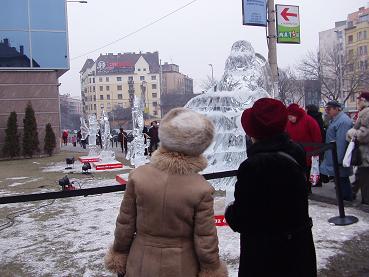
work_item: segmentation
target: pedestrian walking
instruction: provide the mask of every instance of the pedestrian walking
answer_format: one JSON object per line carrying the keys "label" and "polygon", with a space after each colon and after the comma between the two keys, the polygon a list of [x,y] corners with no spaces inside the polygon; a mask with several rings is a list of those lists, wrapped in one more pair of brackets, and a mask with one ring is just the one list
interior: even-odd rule
{"label": "pedestrian walking", "polygon": [[71,139],[73,145],[75,148],[77,143],[77,139],[76,135],[73,135]]}
{"label": "pedestrian walking", "polygon": [[185,108],[176,108],[168,112],[163,119],[159,132],[161,144],[158,150],[153,153],[150,163],[139,167],[130,172],[126,189],[120,209],[114,234],[114,242],[105,259],[105,265],[111,271],[122,274],[126,277],[142,277],[147,276],[164,277],[223,277],[228,276],[225,264],[220,261],[219,256],[217,231],[214,223],[213,196],[214,190],[206,180],[198,173],[206,168],[208,161],[201,155],[211,143],[214,135],[214,126],[207,118],[200,114]]}
{"label": "pedestrian walking", "polygon": [[356,194],[360,188],[361,189],[362,203],[369,205],[369,92],[362,92],[358,98],[358,105],[359,111],[357,120],[353,127],[347,133],[347,141],[355,140],[359,145],[359,149],[361,154],[362,160],[362,164],[358,166],[357,170],[356,179],[353,186],[353,198],[356,198]]}
{"label": "pedestrian walking", "polygon": [[148,135],[150,138],[149,155],[151,156],[154,151],[158,148],[158,144],[160,140],[159,141],[158,130],[159,130],[157,121],[153,121],[151,124],[151,126],[148,131]]}
{"label": "pedestrian walking", "polygon": [[66,146],[68,141],[68,131],[66,130],[64,130],[62,134],[62,137],[64,145]]}
{"label": "pedestrian walking", "polygon": [[120,133],[118,135],[118,141],[119,141],[121,146],[122,152],[123,153],[126,155],[128,150],[127,138],[127,134],[122,127],[121,129],[120,127]]}
{"label": "pedestrian walking", "polygon": [[[288,116],[288,121],[286,127],[286,131],[290,137],[294,142],[301,143],[322,143],[321,131],[317,122],[310,116],[301,108],[296,104],[292,104],[287,108]],[[309,193],[311,193],[311,187],[312,185],[309,179],[310,175],[311,167],[312,163],[311,156],[307,156],[306,159],[306,165],[307,163],[306,172],[307,188]],[[313,151],[315,148],[311,146],[305,146],[304,148],[306,152]]]}
{"label": "pedestrian walking", "polygon": [[247,150],[248,158],[238,167],[237,180],[234,193],[235,199],[226,209],[225,216],[230,227],[236,232],[240,232],[241,247],[238,277],[270,276],[283,277],[316,277],[317,273],[315,249],[311,230],[312,222],[308,210],[308,196],[306,188],[305,172],[306,162],[304,149],[299,145],[291,141],[285,131],[287,120],[287,108],[278,100],[267,98],[263,98],[256,101],[253,107],[244,111],[241,118],[242,125],[246,133],[253,140],[253,144]]}
{"label": "pedestrian walking", "polygon": [[[325,142],[329,143],[332,141],[336,141],[337,147],[337,152],[339,168],[339,175],[341,187],[342,189],[343,199],[347,201],[352,201],[353,199],[351,185],[349,178],[352,174],[352,167],[343,167],[342,165],[347,146],[346,135],[349,129],[351,129],[353,124],[352,121],[342,110],[341,104],[333,100],[326,103],[325,109],[327,114],[330,119],[329,125],[326,132],[326,137]],[[327,150],[324,155],[324,159],[320,167],[320,173],[326,175],[335,177],[332,152]]]}

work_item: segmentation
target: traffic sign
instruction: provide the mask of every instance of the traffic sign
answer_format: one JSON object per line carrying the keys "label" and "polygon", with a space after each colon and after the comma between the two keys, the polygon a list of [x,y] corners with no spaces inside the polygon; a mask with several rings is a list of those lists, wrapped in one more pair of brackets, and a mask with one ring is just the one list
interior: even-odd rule
{"label": "traffic sign", "polygon": [[299,8],[298,6],[284,5],[276,5],[277,31],[277,43],[291,43],[300,44],[300,27]]}

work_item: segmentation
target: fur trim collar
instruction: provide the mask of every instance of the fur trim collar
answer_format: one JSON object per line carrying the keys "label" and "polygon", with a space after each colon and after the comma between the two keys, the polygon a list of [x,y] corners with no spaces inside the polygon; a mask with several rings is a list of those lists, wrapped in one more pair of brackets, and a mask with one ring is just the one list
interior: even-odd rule
{"label": "fur trim collar", "polygon": [[161,147],[153,153],[150,164],[156,168],[163,171],[167,172],[171,174],[188,175],[199,172],[203,170],[207,167],[207,160],[202,155],[198,156],[188,156],[178,152],[174,152],[168,151]]}

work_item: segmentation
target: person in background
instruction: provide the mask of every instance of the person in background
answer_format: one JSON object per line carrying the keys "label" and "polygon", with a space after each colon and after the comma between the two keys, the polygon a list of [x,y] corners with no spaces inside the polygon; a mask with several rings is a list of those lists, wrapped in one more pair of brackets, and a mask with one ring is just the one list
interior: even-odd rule
{"label": "person in background", "polygon": [[353,127],[347,133],[347,140],[350,141],[353,139],[358,143],[361,154],[362,159],[362,163],[357,169],[356,179],[353,185],[353,198],[356,198],[356,194],[360,188],[361,189],[362,203],[363,204],[369,205],[369,92],[362,92],[358,97],[358,105],[359,111],[357,120]]}
{"label": "person in background", "polygon": [[[286,127],[286,132],[294,142],[301,143],[322,143],[321,131],[317,122],[310,116],[301,108],[296,104],[292,104],[287,108],[288,116],[288,121]],[[309,193],[311,193],[311,182],[309,181],[311,166],[312,165],[311,156],[306,156],[307,166],[306,170],[307,184],[307,188]],[[316,148],[309,146],[304,147],[306,152],[312,151]]]}
{"label": "person in background", "polygon": [[241,118],[242,126],[248,136],[252,137],[253,145],[246,150],[248,158],[239,166],[234,194],[235,198],[234,202],[227,207],[225,214],[227,222],[234,232],[240,232],[241,248],[238,276],[293,277],[313,277],[317,276],[316,256],[312,233],[312,222],[308,210],[308,195],[306,187],[305,173],[306,161],[304,149],[299,145],[291,141],[285,131],[287,120],[287,109],[281,101],[269,98],[261,98],[254,103],[253,107],[244,111]]}
{"label": "person in background", "polygon": [[77,143],[79,143],[82,147],[82,141],[81,143],[82,137],[81,131],[80,129],[77,133]]}
{"label": "person in background", "polygon": [[118,140],[120,143],[122,151],[123,154],[124,152],[126,156],[128,150],[127,137],[127,133],[122,129],[124,128],[120,128],[120,133],[118,135]]}
{"label": "person in background", "polygon": [[[349,178],[352,174],[352,167],[343,167],[342,164],[343,160],[346,150],[347,146],[346,135],[349,129],[351,129],[353,125],[352,121],[342,110],[341,104],[333,100],[326,103],[325,110],[330,120],[326,133],[325,143],[329,143],[332,141],[336,141],[337,147],[337,152],[339,168],[339,175],[341,187],[342,189],[343,199],[347,201],[352,201],[353,199],[351,184]],[[329,176],[334,176],[334,170],[332,152],[327,150],[324,155],[324,159],[320,167],[320,173]]]}
{"label": "person in background", "polygon": [[68,141],[68,131],[66,130],[64,130],[62,134],[62,137],[64,145],[66,146]]}
{"label": "person in background", "polygon": [[139,167],[130,172],[123,199],[117,219],[114,235],[114,242],[105,257],[105,267],[111,271],[129,277],[224,277],[228,276],[225,264],[220,260],[219,255],[217,231],[214,222],[213,198],[214,190],[199,172],[207,168],[207,160],[202,154],[211,143],[214,136],[214,127],[210,120],[200,114],[185,108],[176,108],[168,112],[163,119],[159,132],[161,144],[158,150],[153,153],[150,163]]}
{"label": "person in background", "polygon": [[325,136],[325,130],[322,113],[320,112],[318,106],[311,104],[310,104],[306,106],[306,113],[314,119],[318,124],[321,132],[321,136],[324,140]]}
{"label": "person in background", "polygon": [[76,147],[77,143],[77,138],[75,134],[73,134],[71,140],[74,147]]}
{"label": "person in background", "polygon": [[159,130],[157,121],[153,121],[151,124],[151,126],[148,131],[148,135],[150,138],[149,155],[151,156],[154,151],[158,148],[158,144],[160,140],[159,141],[158,130]]}

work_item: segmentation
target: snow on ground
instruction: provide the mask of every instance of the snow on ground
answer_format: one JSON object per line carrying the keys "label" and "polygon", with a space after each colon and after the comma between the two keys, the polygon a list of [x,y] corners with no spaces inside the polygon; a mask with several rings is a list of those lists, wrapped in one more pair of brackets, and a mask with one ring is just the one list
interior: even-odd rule
{"label": "snow on ground", "polygon": [[[32,178],[23,182],[15,182],[7,186],[12,187],[13,187],[21,185],[28,183],[35,182],[40,180],[44,178],[41,177],[35,177],[37,178]],[[20,177],[24,179],[27,178],[31,178],[29,177]],[[13,179],[11,178],[6,178],[9,179]],[[20,179],[15,179],[18,180],[22,180]],[[19,176],[18,178],[20,178]]]}
{"label": "snow on ground", "polygon": [[[49,206],[18,217],[12,227],[0,231],[0,269],[11,272],[16,268],[23,271],[16,276],[82,276],[86,277],[97,276],[114,276],[106,271],[103,266],[103,256],[108,246],[112,243],[116,217],[123,195],[121,191],[97,196],[79,197],[67,199],[59,199],[55,201],[44,201],[40,203],[30,203],[6,205],[6,207],[16,210],[39,206],[50,202]],[[327,221],[330,217],[338,215],[338,211],[336,206],[314,202],[310,202],[310,213],[314,222],[313,230],[319,268],[325,267],[329,258],[338,253],[341,245],[346,241],[363,232],[369,230],[369,222],[365,213],[352,209],[346,209],[347,215],[355,215],[359,217],[359,223],[343,227],[330,225]],[[237,276],[237,272],[239,252],[239,235],[235,233],[228,227],[217,227],[219,239],[221,256],[229,266],[230,276]],[[81,180],[73,179],[81,183],[82,187],[103,186],[117,184],[114,179],[98,179],[93,178]],[[217,215],[222,211],[219,207],[225,198],[219,196],[216,200],[215,208]],[[13,273],[5,276],[15,276]],[[0,220],[0,226],[4,222]]]}
{"label": "snow on ground", "polygon": [[6,178],[6,180],[23,180],[28,178],[30,177],[13,177],[9,178]]}

